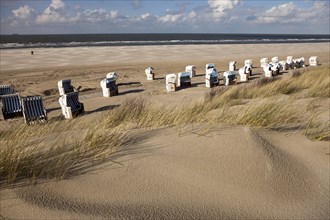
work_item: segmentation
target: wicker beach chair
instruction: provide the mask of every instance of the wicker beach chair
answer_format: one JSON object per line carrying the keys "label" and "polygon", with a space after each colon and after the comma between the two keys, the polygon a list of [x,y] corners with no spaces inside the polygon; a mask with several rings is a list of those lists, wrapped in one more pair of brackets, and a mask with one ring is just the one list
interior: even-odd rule
{"label": "wicker beach chair", "polygon": [[196,75],[196,66],[192,65],[189,65],[185,67],[185,72],[189,72],[190,74],[190,78],[197,76]]}
{"label": "wicker beach chair", "polygon": [[212,88],[219,85],[219,83],[218,72],[214,71],[210,73],[207,73],[205,76],[205,83],[207,88]]}
{"label": "wicker beach chair", "polygon": [[318,57],[316,56],[311,56],[309,59],[309,66],[318,66],[319,64]]}
{"label": "wicker beach chair", "polygon": [[147,67],[149,68],[145,69],[145,73],[147,77],[147,80],[154,80],[154,74],[155,76],[154,68],[152,67]]}
{"label": "wicker beach chair", "polygon": [[66,119],[72,119],[73,117],[78,115],[84,113],[84,104],[79,102],[78,92],[73,92],[64,95],[59,98],[59,102],[61,106],[62,112]]}
{"label": "wicker beach chair", "polygon": [[229,71],[236,71],[236,61],[232,61],[230,62],[229,63]]}
{"label": "wicker beach chair", "polygon": [[236,71],[228,71],[224,72],[225,85],[226,86],[237,84],[237,78],[238,72]]}
{"label": "wicker beach chair", "polygon": [[118,95],[118,85],[116,85],[116,81],[118,76],[117,75],[115,72],[111,72],[113,73],[108,73],[106,76],[108,77],[102,80],[101,80],[100,84],[102,89],[103,95],[103,97],[109,97]]}
{"label": "wicker beach chair", "polygon": [[166,88],[167,92],[172,92],[176,91],[176,78],[177,78],[176,74],[172,73],[171,74],[167,74],[166,77]]}
{"label": "wicker beach chair", "polygon": [[293,61],[293,57],[292,56],[288,56],[286,60],[286,69],[294,69],[295,67],[295,65]]}
{"label": "wicker beach chair", "polygon": [[249,59],[248,59],[244,61],[244,66],[250,65],[252,69],[253,67],[253,60]]}
{"label": "wicker beach chair", "polygon": [[214,71],[217,72],[215,64],[211,63],[207,64],[206,64],[205,68],[205,72],[206,74],[214,72]]}
{"label": "wicker beach chair", "polygon": [[190,87],[191,85],[191,80],[190,73],[188,72],[179,72],[178,75],[178,87],[182,87],[180,88],[186,87]]}
{"label": "wicker beach chair", "polygon": [[260,59],[260,64],[261,68],[266,67],[269,63],[269,59],[267,58],[264,58]]}
{"label": "wicker beach chair", "polygon": [[25,123],[29,124],[33,124],[37,122],[43,123],[47,121],[47,114],[43,104],[43,101],[41,96],[32,96],[30,97],[26,97],[22,98],[22,105],[23,115]]}
{"label": "wicker beach chair", "polygon": [[19,94],[18,93],[14,93],[16,94],[3,95],[1,100],[2,104],[2,113],[3,117],[5,120],[11,118],[18,116],[22,116],[22,111],[21,98]]}

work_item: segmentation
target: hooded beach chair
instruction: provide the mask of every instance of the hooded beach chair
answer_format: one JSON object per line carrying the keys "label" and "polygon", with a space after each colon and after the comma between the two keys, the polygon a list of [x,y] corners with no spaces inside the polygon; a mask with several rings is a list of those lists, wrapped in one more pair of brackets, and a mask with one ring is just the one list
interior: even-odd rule
{"label": "hooded beach chair", "polygon": [[21,98],[18,93],[14,93],[16,94],[3,95],[1,99],[2,105],[2,111],[3,117],[5,120],[17,116],[22,116],[22,111]]}
{"label": "hooded beach chair", "polygon": [[280,62],[279,63],[279,58],[277,57],[273,57],[271,60],[273,61],[268,65],[270,65],[270,69],[271,69],[273,77],[275,75],[279,75],[281,70],[283,69],[283,68]]}
{"label": "hooded beach chair", "polygon": [[253,70],[252,69],[250,66],[247,66],[243,67],[238,70],[238,73],[237,78],[238,82],[245,82],[249,80],[249,76],[252,75],[249,73]]}
{"label": "hooded beach chair", "polygon": [[188,72],[179,72],[178,75],[178,87],[190,87],[191,85],[191,80],[190,73]]}
{"label": "hooded beach chair", "polygon": [[69,79],[64,79],[66,80],[62,80],[58,81],[58,84],[59,94],[62,95],[69,93],[74,91],[74,89],[72,85],[71,84],[71,80]]}
{"label": "hooded beach chair", "polygon": [[190,78],[197,76],[196,75],[196,66],[192,65],[189,65],[185,67],[185,72],[189,72],[190,74]]}
{"label": "hooded beach chair", "polygon": [[293,58],[294,68],[300,68],[305,67],[305,64],[304,59],[305,61],[304,57],[300,57],[302,58],[294,59]]}
{"label": "hooded beach chair", "polygon": [[281,64],[283,72],[284,71],[288,70],[288,65],[286,65],[286,61],[279,61],[280,65]]}
{"label": "hooded beach chair", "polygon": [[103,95],[103,97],[109,97],[113,96],[118,95],[118,86],[116,84],[117,77],[118,77],[116,73],[115,72],[111,72],[107,74],[105,79],[101,80],[100,83],[102,89]]}
{"label": "hooded beach chair", "polygon": [[219,85],[218,72],[216,71],[212,71],[214,72],[208,73],[205,75],[205,83],[207,88],[212,88]]}
{"label": "hooded beach chair", "polygon": [[25,123],[29,124],[33,124],[37,122],[43,123],[47,121],[47,116],[46,111],[44,107],[42,97],[40,96],[31,96],[29,97],[25,97],[21,99],[22,101],[22,107],[23,115]]}
{"label": "hooded beach chair", "polygon": [[225,85],[227,86],[232,85],[237,83],[237,78],[238,72],[236,71],[226,71],[225,73],[224,71]]}
{"label": "hooded beach chair", "polygon": [[84,104],[79,102],[78,92],[73,92],[64,95],[59,98],[59,102],[62,110],[62,114],[64,115],[66,119],[72,119],[73,117],[78,115],[84,113]]}
{"label": "hooded beach chair", "polygon": [[295,67],[295,65],[293,61],[293,57],[292,56],[288,56],[286,60],[286,69],[294,69]]}
{"label": "hooded beach chair", "polygon": [[176,91],[176,74],[172,73],[171,74],[167,74],[166,77],[166,88],[167,92],[172,92]]}
{"label": "hooded beach chair", "polygon": [[316,56],[311,56],[309,59],[309,66],[318,66],[319,64],[318,57]]}
{"label": "hooded beach chair", "polygon": [[152,67],[147,67],[149,68],[145,69],[145,73],[147,77],[147,80],[154,80],[154,74],[155,76],[154,68]]}
{"label": "hooded beach chair", "polygon": [[215,64],[211,63],[207,64],[206,63],[205,72],[206,74],[214,72],[214,71],[217,72]]}
{"label": "hooded beach chair", "polygon": [[264,72],[264,76],[267,78],[269,78],[273,77],[273,73],[271,64],[266,65],[268,66],[263,67]]}
{"label": "hooded beach chair", "polygon": [[261,68],[266,67],[269,63],[269,59],[267,58],[264,58],[260,59],[260,64]]}
{"label": "hooded beach chair", "polygon": [[233,61],[229,62],[229,71],[235,71],[236,69],[236,61]]}
{"label": "hooded beach chair", "polygon": [[14,90],[12,86],[10,85],[0,85],[0,97],[4,95],[13,94],[14,92]]}

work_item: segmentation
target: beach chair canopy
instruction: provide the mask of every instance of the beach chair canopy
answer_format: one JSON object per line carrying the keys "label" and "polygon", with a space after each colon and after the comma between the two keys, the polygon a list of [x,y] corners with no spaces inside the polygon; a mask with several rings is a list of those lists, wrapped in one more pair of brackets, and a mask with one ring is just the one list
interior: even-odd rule
{"label": "beach chair canopy", "polygon": [[12,86],[10,85],[0,85],[0,96],[4,95],[13,94],[14,92],[14,90]]}
{"label": "beach chair canopy", "polygon": [[263,67],[267,66],[268,62],[269,64],[269,59],[267,58],[262,58],[261,60],[260,58],[260,63],[261,67]]}
{"label": "beach chair canopy", "polygon": [[196,71],[196,66],[194,65],[189,65],[185,67],[185,71],[188,72]]}
{"label": "beach chair canopy", "polygon": [[188,72],[179,72],[178,75],[179,78],[190,78],[190,73]]}
{"label": "beach chair canopy", "polygon": [[273,57],[271,60],[272,63],[278,63],[279,62],[279,58],[277,57]]}
{"label": "beach chair canopy", "polygon": [[206,64],[206,69],[212,69],[216,68],[215,65],[216,64],[210,63],[208,64]]}
{"label": "beach chair canopy", "polygon": [[244,65],[246,66],[247,65],[251,65],[249,66],[253,67],[253,60],[249,59],[245,60]]}
{"label": "beach chair canopy", "polygon": [[176,77],[177,77],[175,73],[170,73],[172,74],[167,74],[166,77],[166,84],[172,83],[173,84],[177,83],[176,82]]}
{"label": "beach chair canopy", "polygon": [[22,98],[22,105],[23,115],[24,119],[27,124],[32,124],[36,122],[44,122],[47,120],[47,116],[46,111],[44,107],[42,97],[40,96],[29,96],[31,97],[26,97]]}
{"label": "beach chair canopy", "polygon": [[74,90],[73,86],[71,84],[71,80],[69,79],[64,79],[66,80],[62,80],[58,81],[58,87],[60,95],[63,95],[67,93],[73,92]]}
{"label": "beach chair canopy", "polygon": [[286,62],[289,64],[292,64],[293,62],[293,56],[287,56]]}
{"label": "beach chair canopy", "polygon": [[111,79],[117,80],[118,76],[116,72],[108,72],[110,73],[106,74],[106,78],[108,79],[113,78]]}
{"label": "beach chair canopy", "polygon": [[146,75],[150,74],[154,74],[154,68],[153,67],[149,67],[145,69],[145,73]]}

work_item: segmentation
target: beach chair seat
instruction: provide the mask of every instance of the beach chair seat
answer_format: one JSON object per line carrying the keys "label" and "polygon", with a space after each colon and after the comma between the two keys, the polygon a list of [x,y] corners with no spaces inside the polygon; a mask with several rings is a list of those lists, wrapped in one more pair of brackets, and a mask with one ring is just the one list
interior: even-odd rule
{"label": "beach chair seat", "polygon": [[147,67],[149,68],[145,69],[145,73],[147,77],[147,80],[154,80],[154,74],[155,76],[154,68],[152,67]]}
{"label": "beach chair seat", "polygon": [[176,91],[176,78],[177,78],[176,74],[172,73],[171,74],[167,74],[166,77],[166,88],[167,92],[172,92]]}
{"label": "beach chair seat", "polygon": [[190,87],[191,85],[191,80],[190,73],[188,72],[179,72],[178,75],[178,87]]}
{"label": "beach chair seat", "polygon": [[59,94],[62,95],[69,93],[74,91],[74,89],[72,85],[71,84],[71,80],[69,79],[64,79],[66,80],[62,80],[58,81],[58,84]]}
{"label": "beach chair seat", "polygon": [[252,69],[253,67],[253,60],[249,59],[248,59],[244,61],[244,66],[250,65]]}
{"label": "beach chair seat", "polygon": [[16,94],[3,95],[1,100],[2,104],[2,113],[3,117],[5,120],[11,118],[18,116],[22,116],[22,111],[21,98],[18,93],[14,93]]}
{"label": "beach chair seat", "polygon": [[229,62],[229,71],[235,71],[236,69],[236,61],[233,61]]}
{"label": "beach chair seat", "polygon": [[214,72],[217,72],[215,64],[211,63],[207,64],[206,63],[205,72],[206,74]]}
{"label": "beach chair seat", "polygon": [[260,64],[261,68],[266,67],[269,63],[269,59],[267,58],[264,58],[260,59]]}
{"label": "beach chair seat", "polygon": [[185,72],[189,72],[190,74],[190,78],[197,76],[196,75],[196,66],[194,65],[189,65],[185,67]]}
{"label": "beach chair seat", "polygon": [[14,89],[13,89],[12,85],[0,85],[0,97],[4,95],[12,94],[14,93]]}
{"label": "beach chair seat", "polygon": [[237,78],[238,72],[236,71],[226,71],[225,73],[224,71],[225,85],[227,86],[237,84]]}
{"label": "beach chair seat", "polygon": [[73,117],[78,115],[84,113],[84,107],[83,103],[80,103],[79,100],[78,92],[74,92],[63,95],[59,98],[59,102],[62,110],[62,114],[64,115],[66,119],[72,119]]}
{"label": "beach chair seat", "polygon": [[219,77],[218,79],[219,75],[218,72],[214,71],[210,73],[207,73],[205,76],[205,83],[207,88],[212,88],[219,85]]}
{"label": "beach chair seat", "polygon": [[286,61],[279,61],[279,62],[281,65],[283,71],[289,70],[287,69],[289,68],[288,65],[286,63]]}
{"label": "beach chair seat", "polygon": [[47,114],[43,104],[43,100],[41,96],[31,96],[29,97],[23,97],[22,100],[22,107],[23,115],[25,123],[29,124],[33,124],[37,122],[43,123],[47,121]]}
{"label": "beach chair seat", "polygon": [[319,64],[318,57],[316,56],[311,56],[309,59],[309,66],[318,66]]}

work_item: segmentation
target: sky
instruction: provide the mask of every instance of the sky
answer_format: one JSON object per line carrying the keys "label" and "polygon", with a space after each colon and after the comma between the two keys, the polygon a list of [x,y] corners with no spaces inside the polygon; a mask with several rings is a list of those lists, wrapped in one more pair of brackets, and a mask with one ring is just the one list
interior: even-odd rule
{"label": "sky", "polygon": [[85,34],[92,33],[246,33],[269,34],[329,34],[329,0],[293,0],[289,1],[277,0],[161,0],[31,0],[0,0],[1,19],[0,34]]}

